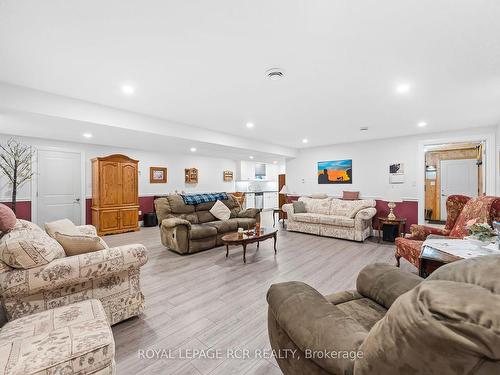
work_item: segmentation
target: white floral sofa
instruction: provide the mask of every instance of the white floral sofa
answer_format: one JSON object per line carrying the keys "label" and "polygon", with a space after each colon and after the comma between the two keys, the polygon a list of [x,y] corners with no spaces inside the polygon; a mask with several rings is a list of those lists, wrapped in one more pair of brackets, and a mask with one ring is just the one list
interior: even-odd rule
{"label": "white floral sofa", "polygon": [[[15,226],[11,231],[4,234],[0,240],[0,296],[8,321],[57,307],[95,298],[101,302],[108,320],[111,325],[141,313],[144,308],[144,297],[140,287],[140,267],[147,262],[147,250],[143,245],[135,244],[106,249],[89,253],[66,257],[63,248],[44,231],[33,223],[18,219]],[[78,227],[82,233],[96,235],[95,227],[86,225]]]}
{"label": "white floral sofa", "polygon": [[304,197],[300,197],[299,200],[305,203],[306,213],[294,213],[293,203],[285,204],[281,207],[287,214],[287,230],[313,234],[323,236],[359,241],[364,241],[367,237],[371,236],[372,226],[372,218],[376,215],[375,200],[342,200],[329,197],[321,199]]}
{"label": "white floral sofa", "polygon": [[111,375],[115,373],[115,364],[114,360],[115,346],[112,332],[101,303],[95,299],[91,299],[26,316],[9,322],[3,326],[0,332],[0,375],[84,375],[88,374],[99,375]]}

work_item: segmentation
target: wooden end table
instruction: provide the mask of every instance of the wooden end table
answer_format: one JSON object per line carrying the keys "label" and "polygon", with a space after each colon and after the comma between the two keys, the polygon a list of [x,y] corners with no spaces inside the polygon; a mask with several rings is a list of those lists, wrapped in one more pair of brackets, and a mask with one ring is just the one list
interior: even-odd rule
{"label": "wooden end table", "polygon": [[257,248],[259,248],[259,243],[267,239],[274,238],[274,249],[275,255],[277,251],[276,247],[277,237],[277,229],[261,227],[259,232],[257,233],[253,230],[245,231],[241,237],[237,232],[224,235],[222,238],[222,242],[226,245],[226,259],[229,254],[229,245],[243,245],[243,260],[246,264],[246,245],[257,242]]}
{"label": "wooden end table", "polygon": [[384,224],[393,225],[398,225],[398,236],[403,237],[405,233],[405,230],[406,218],[402,218],[390,219],[386,217],[377,217],[378,223],[377,229],[378,231],[378,241],[380,244],[382,236],[381,233]]}
{"label": "wooden end table", "polygon": [[433,248],[429,246],[424,246],[419,257],[420,260],[419,265],[419,276],[423,278],[427,278],[430,274],[438,268],[446,264],[459,260],[463,259],[463,258],[449,254],[440,250]]}

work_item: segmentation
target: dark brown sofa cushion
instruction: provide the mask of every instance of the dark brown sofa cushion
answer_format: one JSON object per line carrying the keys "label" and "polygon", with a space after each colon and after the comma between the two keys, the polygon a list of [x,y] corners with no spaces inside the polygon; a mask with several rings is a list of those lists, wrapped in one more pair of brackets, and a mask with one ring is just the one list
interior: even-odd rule
{"label": "dark brown sofa cushion", "polygon": [[205,223],[217,220],[209,211],[197,211],[196,214],[198,218],[199,223]]}
{"label": "dark brown sofa cushion", "polygon": [[256,219],[252,218],[237,218],[238,226],[246,230],[249,229],[254,228],[256,223]]}
{"label": "dark brown sofa cushion", "polygon": [[217,234],[217,230],[215,227],[204,224],[191,224],[191,229],[189,233],[191,239],[195,240],[199,239],[203,239],[209,237],[215,237]]}

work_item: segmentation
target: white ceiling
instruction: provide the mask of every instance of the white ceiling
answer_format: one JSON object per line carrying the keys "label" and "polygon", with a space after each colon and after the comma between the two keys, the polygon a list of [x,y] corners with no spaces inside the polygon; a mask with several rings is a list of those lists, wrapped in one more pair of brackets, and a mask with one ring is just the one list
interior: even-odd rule
{"label": "white ceiling", "polygon": [[[0,0],[0,81],[85,100],[178,122],[291,147],[301,147],[480,126],[500,124],[500,0],[261,0],[245,1],[229,0],[193,1],[149,0]],[[265,70],[277,66],[283,68],[287,77],[276,83],[265,78]],[[410,82],[413,88],[408,95],[395,95],[394,86],[400,82]],[[121,94],[120,86],[125,83],[133,85],[137,92],[129,98]],[[255,128],[249,131],[245,126],[246,121],[255,122]],[[426,121],[429,125],[423,129],[416,126],[419,121]],[[359,132],[360,126],[369,126],[369,132]],[[301,143],[302,137],[311,140],[307,145]]]}

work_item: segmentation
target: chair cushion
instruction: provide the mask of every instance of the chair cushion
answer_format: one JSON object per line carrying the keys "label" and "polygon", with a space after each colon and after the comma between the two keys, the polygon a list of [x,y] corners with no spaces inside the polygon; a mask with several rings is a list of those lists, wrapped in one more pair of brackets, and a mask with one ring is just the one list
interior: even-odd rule
{"label": "chair cushion", "polygon": [[348,301],[341,303],[335,305],[341,310],[348,316],[353,318],[362,326],[368,331],[380,320],[385,316],[387,309],[368,298],[361,298]]}
{"label": "chair cushion", "polygon": [[492,196],[483,196],[470,199],[464,206],[457,219],[454,226],[450,232],[450,236],[453,237],[462,238],[468,234],[466,227],[469,220],[476,219],[478,223],[487,223],[491,225],[492,221],[496,219],[500,214],[497,210],[500,210],[500,198]]}
{"label": "chair cushion", "polygon": [[250,229],[255,227],[256,223],[257,220],[254,218],[237,218],[238,226],[246,230],[246,229]]}
{"label": "chair cushion", "polygon": [[4,235],[0,240],[0,259],[8,265],[15,268],[27,269],[47,264],[57,258],[65,257],[65,253],[63,248],[58,242],[32,223],[18,220],[18,221],[12,230]]}
{"label": "chair cushion", "polygon": [[338,226],[345,227],[353,228],[355,224],[355,220],[354,219],[342,216],[326,215],[319,215],[319,223],[322,224]]}
{"label": "chair cushion", "polygon": [[50,237],[55,238],[55,233],[58,232],[62,234],[73,235],[80,235],[81,233],[72,221],[66,218],[59,220],[55,221],[46,223],[44,225],[46,231]]}
{"label": "chair cushion", "polygon": [[321,216],[325,216],[326,215],[322,215],[313,213],[299,213],[297,214],[293,214],[292,217],[293,220],[296,221],[308,223],[319,223],[319,219]]}
{"label": "chair cushion", "polygon": [[0,204],[0,232],[7,232],[14,228],[14,227],[16,223],[16,216],[14,212],[13,212],[11,208],[4,204]]}
{"label": "chair cushion", "polygon": [[8,322],[0,331],[0,374],[7,374],[71,374],[75,373],[84,374],[94,373],[112,366],[114,354],[114,339],[101,303],[97,300],[92,299],[37,313]]}
{"label": "chair cushion", "polygon": [[331,200],[331,198],[318,199],[305,197],[301,197],[300,196],[299,201],[304,202],[306,209],[307,213],[322,214],[328,214],[330,210]]}
{"label": "chair cushion", "polygon": [[218,233],[221,233],[236,232],[238,228],[238,219],[232,218],[234,219],[230,219],[222,221],[214,221],[206,223],[205,224],[205,225],[209,225],[214,227],[216,228]]}
{"label": "chair cushion", "polygon": [[208,211],[219,220],[227,220],[231,217],[231,212],[229,208],[223,203],[219,200],[217,200],[213,207]]}
{"label": "chair cushion", "polygon": [[86,235],[81,234],[75,235],[64,234],[57,232],[55,234],[55,239],[60,243],[64,250],[67,256],[71,256],[97,251],[102,250],[108,248],[107,244],[98,236]]}
{"label": "chair cushion", "polygon": [[190,239],[201,239],[214,236],[214,238],[217,234],[217,229],[213,226],[208,225],[204,224],[192,224],[191,226],[191,230],[189,231],[190,237]]}

